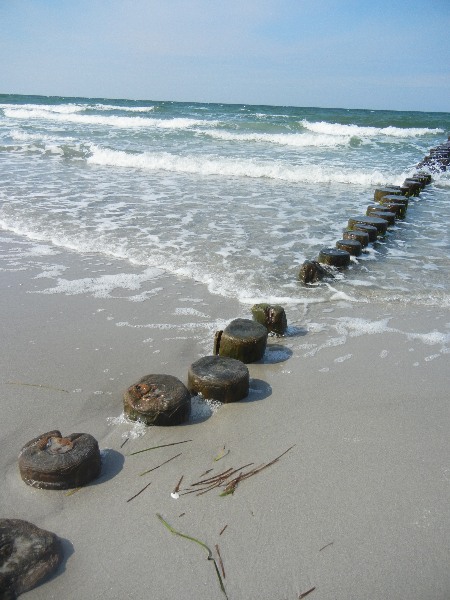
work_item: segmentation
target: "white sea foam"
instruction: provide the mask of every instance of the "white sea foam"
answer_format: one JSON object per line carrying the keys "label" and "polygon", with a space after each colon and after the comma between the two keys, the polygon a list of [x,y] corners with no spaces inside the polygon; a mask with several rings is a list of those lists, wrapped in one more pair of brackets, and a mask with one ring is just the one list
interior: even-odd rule
{"label": "white sea foam", "polygon": [[117,289],[134,290],[139,290],[142,284],[157,277],[162,272],[158,269],[150,268],[139,274],[121,273],[110,275],[105,275],[95,278],[87,278],[72,280],[58,278],[56,286],[52,288],[48,288],[39,292],[45,294],[54,294],[61,293],[67,295],[92,294],[94,297],[101,298],[111,297],[112,291]]}
{"label": "white sea foam", "polygon": [[294,134],[290,133],[286,134],[248,133],[236,133],[219,130],[210,130],[201,132],[212,138],[225,141],[240,142],[257,142],[295,147],[332,147],[345,145],[349,145],[352,139],[352,135],[343,136],[299,134],[301,133]]}
{"label": "white sea foam", "polygon": [[176,129],[185,129],[193,127],[209,127],[217,125],[218,121],[211,121],[188,118],[156,119],[157,118],[117,116],[113,115],[109,116],[79,114],[79,112],[72,112],[60,113],[40,108],[27,109],[21,108],[4,108],[4,113],[8,118],[25,120],[36,119],[55,121],[59,123],[74,123],[82,125],[114,127],[117,128],[143,128]]}
{"label": "white sea foam", "polygon": [[187,307],[179,307],[175,309],[175,315],[181,315],[188,316],[186,315],[197,316],[202,318],[206,318],[209,316],[193,308]]}
{"label": "white sea foam", "polygon": [[[3,167],[0,194],[0,227],[33,240],[69,249],[80,255],[93,252],[143,267],[162,267],[166,271],[204,283],[212,292],[253,304],[262,300],[281,304],[302,306],[338,299],[341,306],[364,301],[399,302],[442,307],[450,305],[445,278],[445,232],[440,230],[448,215],[449,173],[433,173],[433,183],[416,199],[411,200],[407,218],[336,278],[331,289],[323,282],[304,288],[297,280],[299,264],[315,257],[322,246],[334,245],[349,216],[362,212],[373,193],[373,185],[400,184],[436,140],[439,129],[449,122],[446,116],[430,115],[430,129],[420,128],[426,117],[407,116],[410,127],[378,127],[379,115],[348,111],[336,112],[279,108],[274,110],[257,107],[169,104],[145,107],[146,102],[88,99],[43,100],[44,104],[31,104],[33,98],[25,98],[26,104],[2,104],[0,112],[0,158]],[[21,245],[4,255],[7,269],[31,268],[33,260]],[[116,293],[138,303],[159,292],[156,284]],[[83,293],[108,293],[108,282],[98,282]],[[383,123],[399,125],[401,116],[385,114]],[[44,264],[35,273],[51,274]],[[350,125],[335,123],[347,118]],[[193,314],[192,321],[202,320]]]}
{"label": "white sea foam", "polygon": [[13,108],[11,104],[0,104],[0,109],[4,109],[5,114],[7,117],[7,112],[12,111],[22,111],[22,110],[31,112],[34,111],[44,111],[47,113],[61,114],[62,115],[66,114],[68,115],[74,113],[81,112],[85,109],[85,105],[75,104],[52,105],[34,104],[27,104],[17,105]]}
{"label": "white sea foam", "polygon": [[430,134],[443,133],[444,130],[437,128],[433,129],[427,128],[402,128],[390,126],[386,127],[360,126],[352,124],[344,124],[324,122],[313,122],[303,119],[301,125],[308,130],[316,133],[335,136],[346,136],[367,137],[371,138],[381,136],[400,138],[416,137]]}
{"label": "white sea foam", "polygon": [[221,158],[212,158],[203,155],[181,156],[164,152],[133,154],[122,151],[105,149],[92,145],[92,154],[86,161],[91,164],[149,170],[156,170],[205,175],[216,175],[230,177],[266,178],[294,183],[343,183],[365,185],[381,185],[389,182],[389,177],[378,171],[366,172],[344,167],[340,168],[310,164],[297,166],[276,160],[265,162],[255,159]]}
{"label": "white sea foam", "polygon": [[421,341],[427,345],[441,345],[445,347],[450,344],[450,333],[445,333],[434,330],[436,331],[425,333],[408,333],[407,335],[408,339],[416,339]]}
{"label": "white sea foam", "polygon": [[360,318],[342,317],[335,323],[334,327],[339,334],[347,335],[350,337],[356,337],[364,335],[373,335],[387,333],[394,333],[403,335],[410,340],[418,340],[427,345],[440,345],[444,351],[450,343],[450,333],[446,333],[435,330],[430,332],[423,333],[415,332],[408,332],[395,328],[389,326],[390,318],[373,321],[367,320]]}
{"label": "white sea foam", "polygon": [[196,423],[204,421],[208,419],[220,409],[224,405],[220,402],[215,400],[204,399],[201,395],[197,395],[192,397],[191,402],[191,411],[189,421],[191,423]]}
{"label": "white sea foam", "polygon": [[107,417],[107,423],[112,426],[125,425],[129,426],[131,429],[128,431],[122,433],[122,438],[128,439],[136,439],[145,435],[148,430],[148,426],[141,421],[131,421],[123,412],[119,416],[115,417]]}
{"label": "white sea foam", "polygon": [[87,105],[83,108],[92,109],[102,111],[111,111],[115,110],[127,112],[134,112],[138,113],[143,112],[150,112],[155,110],[155,106],[146,106],[136,107],[117,105],[97,104],[92,105]]}
{"label": "white sea foam", "polygon": [[375,321],[371,321],[360,318],[343,317],[336,323],[335,327],[338,333],[348,335],[351,337],[355,337],[363,335],[371,335],[397,331],[388,325],[390,319],[388,318]]}

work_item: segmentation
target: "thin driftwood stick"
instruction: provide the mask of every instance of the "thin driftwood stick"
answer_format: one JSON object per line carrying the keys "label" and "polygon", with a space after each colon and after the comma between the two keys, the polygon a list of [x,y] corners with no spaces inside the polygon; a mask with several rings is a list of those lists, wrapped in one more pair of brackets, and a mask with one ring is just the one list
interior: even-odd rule
{"label": "thin driftwood stick", "polygon": [[208,479],[191,484],[191,486],[198,485],[203,485],[216,482],[214,481],[222,480],[226,479],[245,468],[250,466],[254,463],[249,463],[243,466],[242,466],[237,469],[230,468],[220,474],[219,474]]}
{"label": "thin driftwood stick", "polygon": [[131,456],[141,453],[151,450],[166,447],[172,446],[189,442],[193,441],[191,440],[184,440],[186,441],[177,442],[166,444],[159,445],[147,448],[142,450],[136,451],[128,455]]}
{"label": "thin driftwood stick", "polygon": [[145,486],[136,494],[127,500],[126,502],[129,502],[136,498],[138,496],[150,486],[151,482],[150,482]]}
{"label": "thin driftwood stick", "polygon": [[219,474],[213,476],[207,479],[201,480],[197,482],[191,484],[191,486],[208,484],[215,480],[224,476],[228,476],[231,471],[233,470],[232,467],[231,467]]}
{"label": "thin driftwood stick", "polygon": [[242,473],[237,477],[229,482],[226,487],[224,492],[219,495],[224,496],[231,494],[233,494],[238,484],[242,481],[250,477],[259,473],[279,461],[279,459],[292,449],[296,445],[293,445],[280,455],[268,463],[254,469],[246,473]]}
{"label": "thin driftwood stick", "polygon": [[331,542],[327,544],[321,548],[320,547],[319,552],[328,547],[334,544],[334,541],[331,541]]}
{"label": "thin driftwood stick", "polygon": [[148,473],[157,469],[178,457],[181,456],[182,453],[180,453],[165,461],[159,465],[143,472],[139,474],[142,476]]}
{"label": "thin driftwood stick", "polygon": [[249,463],[249,464],[244,466],[239,469],[232,470],[229,474],[215,481],[209,486],[200,490],[195,490],[198,492],[197,495],[198,496],[202,495],[213,489],[217,487],[219,487],[226,482],[226,481],[229,477],[242,469],[247,467],[251,465],[253,463]]}
{"label": "thin driftwood stick", "polygon": [[219,562],[221,569],[224,580],[226,578],[225,574],[224,567],[220,552],[218,544],[215,545],[215,546],[217,554],[219,559]]}
{"label": "thin driftwood stick", "polygon": [[182,475],[175,488],[173,492],[174,494],[178,493],[181,485],[181,483],[184,477],[184,475]]}
{"label": "thin driftwood stick", "polygon": [[302,600],[304,598],[316,589],[316,587],[312,587],[312,588],[303,593],[298,596],[299,600]]}
{"label": "thin driftwood stick", "polygon": [[70,393],[69,391],[61,388],[57,388],[55,387],[42,384],[36,384],[23,382],[15,381],[7,381],[6,384],[9,385],[16,385],[33,387],[37,387],[66,393]]}
{"label": "thin driftwood stick", "polygon": [[212,468],[205,471],[205,472],[200,475],[200,477],[202,477],[211,472],[213,470]]}
{"label": "thin driftwood stick", "polygon": [[220,532],[219,535],[220,536],[224,533],[225,529],[229,526],[228,525],[227,523]]}

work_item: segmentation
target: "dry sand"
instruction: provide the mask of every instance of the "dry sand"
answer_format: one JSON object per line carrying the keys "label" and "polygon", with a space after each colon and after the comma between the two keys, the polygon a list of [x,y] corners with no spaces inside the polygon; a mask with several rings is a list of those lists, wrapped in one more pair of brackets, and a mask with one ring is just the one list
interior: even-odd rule
{"label": "dry sand", "polygon": [[[159,512],[176,530],[205,542],[214,552],[218,544],[225,572],[224,584],[229,600],[295,600],[311,588],[310,600],[355,600],[370,599],[447,600],[450,596],[450,541],[449,384],[450,310],[437,308],[356,304],[338,300],[333,306],[286,307],[290,334],[282,339],[271,338],[263,362],[249,366],[252,392],[246,401],[221,407],[212,414],[196,403],[192,423],[172,428],[151,427],[122,446],[126,435],[139,433],[139,428],[120,420],[123,390],[147,373],[169,373],[186,382],[188,365],[211,351],[214,332],[234,317],[250,317],[249,308],[209,294],[204,286],[162,275],[135,291],[113,290],[105,297],[95,297],[92,292],[71,295],[34,293],[57,285],[44,269],[58,262],[68,267],[60,276],[68,280],[104,281],[105,273],[134,271],[129,265],[109,264],[102,257],[61,255],[30,257],[25,270],[15,270],[12,261],[1,274],[1,457],[1,517],[26,519],[57,534],[63,541],[65,561],[55,576],[22,597],[32,600],[65,599],[116,600],[125,598],[163,600],[179,599],[210,600],[224,598],[212,563],[201,546],[170,533],[156,517]],[[18,452],[27,441],[56,427],[64,434],[83,431],[95,436],[103,453],[103,470],[99,480],[74,493],[33,489],[21,481],[17,466]],[[215,473],[252,462],[258,465],[269,461],[294,444],[294,448],[271,467],[240,484],[233,496],[219,497],[219,490],[172,499],[171,494],[182,475],[182,490],[210,468]],[[131,456],[138,449],[185,440],[191,442]],[[182,452],[179,457],[142,478],[139,474]],[[130,503],[126,501],[150,481],[151,485]],[[126,299],[147,291],[143,303]],[[224,446],[230,454],[214,462]]]}

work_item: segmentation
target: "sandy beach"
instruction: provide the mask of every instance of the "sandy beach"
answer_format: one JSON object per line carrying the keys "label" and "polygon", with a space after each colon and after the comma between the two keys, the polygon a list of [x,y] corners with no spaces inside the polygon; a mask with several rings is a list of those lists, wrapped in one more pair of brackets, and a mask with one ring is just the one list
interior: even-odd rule
{"label": "sandy beach", "polygon": [[[60,536],[64,547],[64,563],[50,580],[22,596],[31,600],[58,598],[121,599],[224,598],[214,566],[203,547],[169,531],[157,517],[159,513],[175,530],[204,542],[223,563],[223,582],[228,600],[297,600],[305,591],[312,600],[389,599],[446,599],[450,596],[449,539],[448,384],[450,335],[450,309],[402,304],[391,306],[351,302],[338,297],[333,305],[285,306],[290,330],[284,338],[270,338],[263,361],[250,365],[250,396],[244,401],[217,407],[194,401],[191,422],[178,427],[140,427],[121,419],[123,391],[146,373],[171,373],[186,383],[189,364],[212,351],[214,332],[235,317],[250,317],[250,307],[210,294],[204,286],[165,275],[143,278],[141,269],[93,255],[79,256],[64,252],[36,255],[32,250],[19,271],[14,266],[14,253],[27,251],[27,243],[8,235],[0,274],[2,317],[1,389],[3,414],[0,427],[2,484],[0,494],[3,517],[25,519]],[[38,490],[23,484],[18,471],[17,457],[25,442],[51,429],[91,433],[99,442],[103,461],[100,479],[74,493]],[[257,466],[269,462],[293,445],[292,449],[271,467],[241,483],[233,495],[221,497],[218,488],[200,496],[182,493],[210,468],[212,474],[251,463]],[[184,441],[180,444],[129,456],[138,449]],[[179,500],[170,496],[182,476]],[[144,477],[140,473],[178,456]],[[113,287],[122,272],[123,288]],[[149,483],[148,488],[131,501],[127,501]],[[55,262],[65,267],[55,274]]]}

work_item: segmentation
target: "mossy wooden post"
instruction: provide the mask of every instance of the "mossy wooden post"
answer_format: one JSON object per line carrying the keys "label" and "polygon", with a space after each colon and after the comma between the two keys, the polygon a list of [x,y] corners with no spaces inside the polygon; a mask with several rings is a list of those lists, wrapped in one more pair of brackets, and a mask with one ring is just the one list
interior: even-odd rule
{"label": "mossy wooden post", "polygon": [[408,197],[388,194],[388,195],[384,196],[378,200],[377,201],[378,203],[382,205],[390,203],[401,204],[405,207],[405,211],[408,207],[409,201]]}
{"label": "mossy wooden post", "polygon": [[343,240],[355,240],[360,243],[362,248],[364,248],[368,245],[369,241],[369,234],[365,231],[358,229],[350,230],[352,229],[347,229],[343,231]]}
{"label": "mossy wooden post", "polygon": [[423,190],[426,186],[426,183],[419,177],[414,177],[414,176],[405,180],[404,185],[409,185],[413,184],[418,187],[419,191]]}
{"label": "mossy wooden post", "polygon": [[273,305],[265,303],[255,304],[251,309],[252,315],[254,320],[266,327],[269,333],[274,333],[278,335],[284,335],[287,328],[287,320],[284,308],[279,305]]}
{"label": "mossy wooden post", "polygon": [[388,224],[387,221],[378,217],[374,217],[363,215],[359,215],[361,216],[351,217],[348,221],[348,225],[350,229],[357,228],[361,225],[371,225],[377,228],[377,235],[383,235],[386,233]]}
{"label": "mossy wooden post", "polygon": [[193,394],[201,394],[204,398],[216,400],[224,403],[235,402],[241,400],[247,396],[249,392],[249,372],[247,367],[241,361],[227,357],[222,357],[213,355],[204,357],[195,362],[189,367],[188,374],[188,389]]}
{"label": "mossy wooden post", "polygon": [[381,198],[382,198],[388,195],[402,196],[403,194],[400,186],[386,186],[388,187],[379,188],[375,189],[374,194],[374,201],[379,202]]}
{"label": "mossy wooden post", "polygon": [[317,261],[305,260],[301,267],[298,275],[298,279],[304,284],[316,283],[326,277],[334,278],[334,275],[330,271],[326,269]]}
{"label": "mossy wooden post", "polygon": [[408,195],[417,196],[419,195],[422,188],[421,184],[417,181],[415,181],[410,178],[405,180],[403,183],[403,187],[407,188],[408,192]]}
{"label": "mossy wooden post", "polygon": [[366,216],[373,216],[382,218],[387,221],[389,225],[395,225],[396,216],[394,212],[390,212],[383,208],[381,205],[377,204],[378,205],[369,205],[366,211]]}
{"label": "mossy wooden post", "polygon": [[168,426],[181,424],[189,418],[191,406],[191,396],[185,385],[174,376],[161,374],[150,374],[142,378],[124,393],[124,414],[133,421],[139,420],[148,425],[157,425]]}
{"label": "mossy wooden post", "polygon": [[349,226],[349,230],[361,230],[367,233],[369,237],[369,242],[371,243],[376,241],[378,236],[378,232],[375,226],[369,225],[365,223],[358,223],[351,227]]}
{"label": "mossy wooden post", "polygon": [[406,214],[406,208],[405,204],[394,202],[390,202],[386,201],[386,198],[383,198],[381,202],[377,205],[381,210],[385,210],[389,212],[393,212],[395,214],[396,218],[401,219],[405,218]]}
{"label": "mossy wooden post", "polygon": [[75,433],[63,438],[60,431],[54,430],[37,437],[27,443],[22,449],[19,455],[19,471],[24,482],[31,486],[42,489],[57,490],[69,489],[85,485],[97,477],[101,470],[101,458],[98,443],[91,435],[84,433]]}
{"label": "mossy wooden post", "polygon": [[431,184],[432,180],[432,178],[431,174],[422,171],[418,171],[414,173],[413,178],[415,179],[419,179],[423,184],[424,182],[425,186]]}
{"label": "mossy wooden post", "polygon": [[354,239],[343,239],[336,242],[336,248],[346,251],[352,256],[360,256],[362,252],[362,245],[358,240]]}
{"label": "mossy wooden post", "polygon": [[320,252],[319,251],[318,261],[325,264],[340,268],[344,268],[348,266],[351,261],[350,256],[350,252],[336,248],[322,248]]}
{"label": "mossy wooden post", "polygon": [[266,327],[252,320],[246,319],[235,319],[222,331],[216,333],[214,345],[214,353],[219,355],[236,359],[246,363],[251,363],[262,359],[266,348],[268,333]]}

